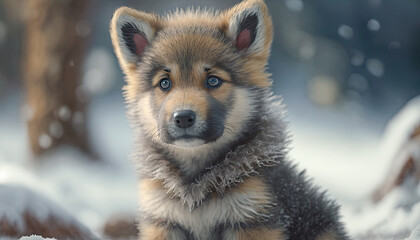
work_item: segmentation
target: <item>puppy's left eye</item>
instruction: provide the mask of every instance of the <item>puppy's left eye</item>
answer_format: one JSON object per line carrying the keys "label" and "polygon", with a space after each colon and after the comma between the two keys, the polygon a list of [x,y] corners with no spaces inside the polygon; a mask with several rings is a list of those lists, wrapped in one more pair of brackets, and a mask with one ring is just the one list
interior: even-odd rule
{"label": "puppy's left eye", "polygon": [[206,83],[207,87],[211,88],[215,88],[219,87],[222,83],[222,80],[215,76],[209,76],[206,81]]}

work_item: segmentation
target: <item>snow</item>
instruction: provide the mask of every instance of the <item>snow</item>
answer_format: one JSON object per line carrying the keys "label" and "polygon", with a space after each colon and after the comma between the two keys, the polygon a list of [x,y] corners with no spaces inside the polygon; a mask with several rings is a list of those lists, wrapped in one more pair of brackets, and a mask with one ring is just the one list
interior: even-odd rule
{"label": "snow", "polygon": [[353,50],[352,53],[350,60],[350,63],[355,66],[361,66],[363,64],[364,60],[364,56],[362,52],[355,50]]}
{"label": "snow", "polygon": [[[374,233],[392,233],[404,231],[409,232],[420,224],[420,186],[414,178],[408,178],[401,187],[396,188],[387,195],[382,201],[375,205],[368,202],[362,202],[356,211],[354,207],[345,207],[345,217],[348,229],[352,232],[363,232],[370,231]],[[409,101],[400,112],[391,119],[386,128],[379,147],[379,154],[370,161],[372,165],[368,168],[372,175],[375,175],[375,181],[369,181],[371,186],[376,186],[389,174],[389,169],[402,169],[398,164],[404,163],[397,158],[407,159],[410,155],[420,163],[420,139],[414,140],[411,144],[407,144],[411,134],[420,124],[420,96]],[[360,183],[362,186],[367,184]],[[377,166],[381,166],[380,170]],[[370,170],[375,169],[375,171]]]}
{"label": "snow", "polygon": [[46,149],[50,147],[52,143],[52,139],[51,138],[48,134],[44,133],[39,136],[38,143],[41,148]]}
{"label": "snow", "polygon": [[303,1],[301,0],[285,0],[284,3],[287,9],[292,12],[297,13],[302,11],[304,7]]}
{"label": "snow", "polygon": [[353,73],[349,76],[348,83],[349,87],[360,92],[364,92],[369,88],[367,79],[362,75],[361,74]]}
{"label": "snow", "polygon": [[19,240],[57,240],[54,238],[44,238],[40,236],[36,235],[32,235],[30,236],[25,236],[20,238]]}
{"label": "snow", "polygon": [[50,133],[52,137],[56,138],[60,138],[63,134],[63,128],[61,124],[57,121],[54,121],[50,123],[49,128],[49,133]]}
{"label": "snow", "polygon": [[84,20],[78,22],[75,29],[78,36],[83,38],[87,37],[91,34],[92,30],[92,26],[91,25],[88,21]]}
{"label": "snow", "polygon": [[367,28],[371,31],[379,31],[381,26],[379,21],[375,19],[370,19],[367,23]]}
{"label": "snow", "polygon": [[19,185],[4,185],[0,184],[0,205],[0,219],[6,219],[13,225],[17,226],[18,230],[23,232],[25,228],[24,212],[28,212],[37,219],[42,222],[47,220],[51,213],[59,219],[69,223],[76,222],[73,218],[59,206],[45,198]]}
{"label": "snow", "polygon": [[[292,132],[294,137],[291,156],[298,161],[302,169],[307,169],[308,175],[313,177],[315,182],[337,199],[342,206],[341,210],[346,227],[352,236],[359,236],[368,232],[374,234],[388,234],[392,236],[394,233],[409,232],[420,224],[420,189],[418,183],[413,179],[409,179],[400,187],[393,190],[378,204],[371,203],[370,198],[372,192],[385,178],[390,168],[399,168],[393,165],[397,155],[403,157],[410,154],[416,158],[420,153],[419,147],[420,141],[405,145],[415,127],[420,125],[420,96],[408,102],[400,112],[393,117],[387,126],[381,140],[371,133],[368,127],[358,129],[354,129],[349,122],[341,119],[350,128],[331,131],[333,124],[322,127],[312,128],[291,122]],[[407,153],[400,151],[404,144]]]}
{"label": "snow", "polygon": [[376,77],[381,77],[384,75],[385,69],[384,65],[381,60],[372,58],[373,59],[367,59],[366,62],[366,67],[371,74]]}
{"label": "snow", "polygon": [[102,48],[95,48],[88,53],[85,65],[85,70],[81,87],[82,91],[88,96],[91,96],[105,93],[111,89],[115,83],[117,69],[113,60],[114,59],[110,52]]}
{"label": "snow", "polygon": [[68,121],[70,119],[71,115],[71,111],[69,107],[64,105],[60,107],[58,111],[58,115],[60,119],[64,121]]}
{"label": "snow", "polygon": [[[88,114],[90,135],[95,137],[93,143],[94,149],[101,161],[96,160],[70,147],[63,147],[39,159],[34,159],[28,151],[29,147],[26,137],[26,128],[23,121],[16,110],[21,102],[18,94],[14,94],[0,106],[1,111],[8,113],[0,116],[0,163],[0,184],[18,184],[34,190],[47,197],[60,205],[91,230],[96,233],[100,233],[105,220],[113,214],[123,212],[135,213],[137,205],[137,187],[136,182],[137,178],[128,157],[130,153],[131,140],[131,131],[125,116],[125,111],[122,99],[120,95],[108,97],[103,100],[91,102]],[[82,120],[83,115],[79,115]]]}
{"label": "snow", "polygon": [[338,29],[338,34],[342,37],[348,40],[352,38],[353,36],[353,32],[354,34],[353,28],[347,25],[340,25]]}
{"label": "snow", "polygon": [[420,240],[420,224],[411,234],[409,238],[405,239],[408,240]]}
{"label": "snow", "polygon": [[409,101],[401,111],[395,116],[391,120],[386,127],[385,132],[383,137],[382,148],[383,155],[381,157],[390,161],[394,158],[403,145],[409,138],[410,134],[414,131],[414,129],[420,125],[420,96],[418,96]]}
{"label": "snow", "polygon": [[401,43],[397,41],[391,41],[388,46],[389,49],[393,50],[397,50],[401,48]]}

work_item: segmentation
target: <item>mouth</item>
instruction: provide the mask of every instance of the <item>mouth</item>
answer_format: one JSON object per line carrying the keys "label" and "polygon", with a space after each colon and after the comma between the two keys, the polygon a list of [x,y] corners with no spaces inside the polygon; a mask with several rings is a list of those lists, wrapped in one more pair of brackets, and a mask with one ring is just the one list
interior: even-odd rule
{"label": "mouth", "polygon": [[215,141],[222,136],[224,128],[220,127],[215,127],[209,128],[206,126],[197,126],[193,128],[182,129],[169,126],[170,127],[163,127],[159,129],[160,133],[159,135],[162,142],[171,145],[184,148],[190,148],[199,146],[207,144]]}
{"label": "mouth", "polygon": [[202,139],[197,137],[191,136],[182,136],[173,141],[172,144],[176,146],[181,147],[187,148],[200,146],[205,144],[206,143],[205,140]]}

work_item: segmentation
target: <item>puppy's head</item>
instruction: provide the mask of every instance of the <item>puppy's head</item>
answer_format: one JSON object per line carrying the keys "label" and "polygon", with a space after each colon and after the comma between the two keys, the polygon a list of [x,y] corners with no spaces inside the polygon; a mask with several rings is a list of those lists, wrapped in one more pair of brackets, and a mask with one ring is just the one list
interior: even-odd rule
{"label": "puppy's head", "polygon": [[131,112],[131,120],[145,132],[153,142],[191,148],[207,144],[228,144],[246,131],[258,117],[258,107],[261,90],[270,87],[271,82],[265,70],[272,40],[272,23],[264,2],[260,0],[250,0],[243,2],[224,12],[219,13],[189,10],[172,13],[164,18],[151,14],[124,7],[117,10],[111,22],[111,35],[115,51],[127,80],[125,93]]}

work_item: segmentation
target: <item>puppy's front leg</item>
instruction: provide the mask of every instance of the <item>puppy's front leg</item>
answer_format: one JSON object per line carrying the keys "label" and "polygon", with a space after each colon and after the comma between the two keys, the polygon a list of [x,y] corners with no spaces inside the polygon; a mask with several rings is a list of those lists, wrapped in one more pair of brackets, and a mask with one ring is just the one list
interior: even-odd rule
{"label": "puppy's front leg", "polygon": [[158,224],[141,224],[139,230],[140,228],[140,232],[138,240],[185,240],[187,239],[185,235],[181,229],[177,228],[172,228],[170,229],[166,227],[157,225]]}
{"label": "puppy's front leg", "polygon": [[286,240],[287,238],[283,231],[281,229],[275,228],[258,227],[258,228],[235,229],[230,229],[225,232],[224,240],[263,240],[261,239],[268,240]]}

